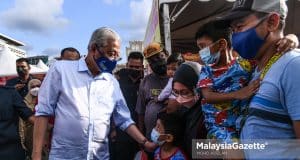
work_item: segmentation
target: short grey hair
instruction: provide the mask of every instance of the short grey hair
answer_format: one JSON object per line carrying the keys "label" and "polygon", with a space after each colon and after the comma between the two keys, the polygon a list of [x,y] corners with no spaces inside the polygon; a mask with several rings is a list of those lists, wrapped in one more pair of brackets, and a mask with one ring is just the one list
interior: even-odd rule
{"label": "short grey hair", "polygon": [[115,40],[119,41],[121,40],[119,34],[117,32],[110,28],[106,27],[103,27],[96,29],[93,33],[90,40],[88,46],[88,48],[89,50],[92,44],[96,44],[100,47],[102,47],[106,46],[108,42],[106,41],[111,40]]}

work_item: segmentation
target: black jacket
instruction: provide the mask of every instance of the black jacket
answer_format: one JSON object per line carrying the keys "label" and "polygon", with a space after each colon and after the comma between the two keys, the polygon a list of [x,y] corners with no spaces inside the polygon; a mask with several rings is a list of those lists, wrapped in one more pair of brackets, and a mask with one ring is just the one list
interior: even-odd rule
{"label": "black jacket", "polygon": [[195,139],[206,139],[207,135],[207,132],[204,121],[204,115],[202,111],[202,108],[200,100],[194,105],[194,106],[184,113],[186,123],[185,127],[184,140],[184,149],[189,156],[191,157],[192,155],[192,140]]}
{"label": "black jacket", "polygon": [[25,158],[25,152],[21,145],[20,137],[19,132],[19,118],[20,116],[23,120],[27,120],[31,115],[33,115],[32,111],[29,109],[23,101],[23,99],[13,87],[6,87],[0,86],[0,159],[4,158],[6,160],[24,160]]}
{"label": "black jacket", "polygon": [[13,87],[17,84],[25,84],[25,86],[17,92],[19,92],[19,93],[23,98],[27,95],[28,91],[28,83],[32,78],[33,80],[33,76],[31,75],[29,75],[29,80],[28,78],[27,82],[23,82],[20,78],[21,77],[17,77],[10,79],[6,82],[6,86],[11,87]]}

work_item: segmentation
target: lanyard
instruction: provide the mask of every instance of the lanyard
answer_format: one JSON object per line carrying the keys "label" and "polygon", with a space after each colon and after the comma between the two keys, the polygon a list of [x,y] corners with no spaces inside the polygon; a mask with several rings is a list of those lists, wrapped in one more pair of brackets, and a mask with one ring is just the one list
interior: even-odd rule
{"label": "lanyard", "polygon": [[262,71],[260,75],[260,79],[263,79],[264,78],[266,74],[274,63],[278,61],[278,59],[283,55],[281,53],[277,53],[275,54],[274,54],[268,62],[267,64]]}

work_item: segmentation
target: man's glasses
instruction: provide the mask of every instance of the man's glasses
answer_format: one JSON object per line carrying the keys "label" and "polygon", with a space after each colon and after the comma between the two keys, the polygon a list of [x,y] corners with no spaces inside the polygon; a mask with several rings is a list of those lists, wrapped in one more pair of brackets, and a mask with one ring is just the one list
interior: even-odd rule
{"label": "man's glasses", "polygon": [[108,56],[109,59],[117,61],[121,61],[122,59],[120,56],[119,52],[115,51],[109,51],[105,52],[101,51],[99,46],[97,45],[96,44],[96,48],[99,53],[104,55]]}

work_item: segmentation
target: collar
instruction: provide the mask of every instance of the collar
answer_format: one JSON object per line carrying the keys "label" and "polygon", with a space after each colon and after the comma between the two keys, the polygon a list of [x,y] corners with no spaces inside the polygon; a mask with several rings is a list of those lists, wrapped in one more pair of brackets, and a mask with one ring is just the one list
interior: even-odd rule
{"label": "collar", "polygon": [[78,71],[80,72],[89,71],[89,70],[85,61],[85,58],[87,57],[84,56],[78,60]]}
{"label": "collar", "polygon": [[85,60],[86,56],[84,56],[78,60],[78,72],[86,72],[95,79],[99,80],[103,79],[104,80],[108,80],[110,76],[108,75],[111,73],[101,73],[95,76],[93,76],[88,67]]}

